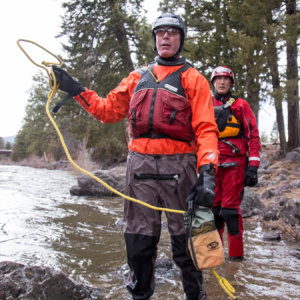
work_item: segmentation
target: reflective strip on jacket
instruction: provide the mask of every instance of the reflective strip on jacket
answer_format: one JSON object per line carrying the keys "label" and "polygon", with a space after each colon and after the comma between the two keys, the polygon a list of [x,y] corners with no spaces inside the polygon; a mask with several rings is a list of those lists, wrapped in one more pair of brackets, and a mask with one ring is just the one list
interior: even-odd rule
{"label": "reflective strip on jacket", "polygon": [[[197,153],[197,167],[207,164],[213,163],[217,168],[218,158],[218,130],[215,121],[212,100],[208,81],[195,69],[191,67],[188,70],[181,73],[181,84],[185,92],[186,97],[190,105],[192,113],[191,123],[194,134],[194,142],[190,143],[168,138],[153,139],[149,138],[141,138],[131,139],[128,146],[130,151],[134,151],[140,153],[153,155],[158,154],[193,153]],[[87,90],[74,98],[81,106],[97,119],[105,123],[114,123],[119,121],[127,116],[129,109],[129,104],[135,88],[139,81],[141,74],[136,71],[132,71],[127,78],[123,79],[119,86],[111,91],[106,98],[99,97],[95,91]],[[158,80],[162,81],[168,76],[182,67],[182,65],[178,66],[171,66],[155,65],[153,71]]]}
{"label": "reflective strip on jacket", "polygon": [[[224,139],[224,142],[221,138],[218,143],[218,148],[220,152],[220,155],[229,155],[227,156],[243,155],[248,154],[248,166],[254,166],[259,167],[260,159],[260,153],[261,145],[259,135],[259,131],[257,126],[256,119],[247,101],[241,98],[239,98],[229,107],[232,112],[238,119],[242,125],[243,135],[242,137],[228,137]],[[213,97],[214,106],[219,106],[224,104],[223,102]],[[229,145],[232,144],[239,150],[239,154]]]}

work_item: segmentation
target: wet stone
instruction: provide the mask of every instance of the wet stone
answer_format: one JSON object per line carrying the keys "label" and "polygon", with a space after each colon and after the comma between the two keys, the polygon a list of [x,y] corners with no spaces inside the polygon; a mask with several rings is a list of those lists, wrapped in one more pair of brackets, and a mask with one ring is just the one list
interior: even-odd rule
{"label": "wet stone", "polygon": [[266,221],[274,220],[278,220],[280,216],[280,205],[277,203],[271,203],[271,204],[265,207],[263,211],[263,219]]}
{"label": "wet stone", "polygon": [[291,251],[290,250],[290,255],[294,256],[295,257],[300,260],[300,248],[296,248],[298,249],[295,249]]}
{"label": "wet stone", "polygon": [[67,277],[64,273],[48,267],[28,266],[18,263],[8,261],[0,262],[0,299],[36,299],[63,300],[70,299],[83,300],[94,299],[98,300],[103,299],[103,292],[99,289],[81,285],[75,283]]}
{"label": "wet stone", "polygon": [[[77,185],[71,187],[70,191],[71,195],[82,196],[114,196],[115,194],[99,182],[96,180],[85,174],[80,176],[79,176],[77,181]],[[97,177],[103,181],[111,187],[117,190],[122,193],[124,193],[125,187],[125,174],[116,174],[112,171],[106,170],[100,170],[93,173],[93,175]]]}
{"label": "wet stone", "polygon": [[268,232],[263,235],[263,240],[267,241],[280,240],[281,238],[280,234],[277,232]]}

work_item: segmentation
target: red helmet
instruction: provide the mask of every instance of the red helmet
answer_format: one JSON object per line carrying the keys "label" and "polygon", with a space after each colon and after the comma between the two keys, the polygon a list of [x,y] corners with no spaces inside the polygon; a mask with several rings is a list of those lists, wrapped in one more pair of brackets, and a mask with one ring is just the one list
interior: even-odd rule
{"label": "red helmet", "polygon": [[227,76],[231,78],[233,83],[234,81],[234,74],[231,69],[225,66],[217,66],[213,71],[211,77],[211,83],[213,86],[213,82],[215,78],[215,77],[220,76]]}

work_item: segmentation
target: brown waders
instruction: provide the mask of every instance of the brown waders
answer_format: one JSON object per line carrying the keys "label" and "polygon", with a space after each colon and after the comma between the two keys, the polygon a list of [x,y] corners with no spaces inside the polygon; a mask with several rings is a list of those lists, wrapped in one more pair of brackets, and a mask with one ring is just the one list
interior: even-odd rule
{"label": "brown waders", "polygon": [[[137,199],[141,200],[154,206],[163,207],[179,210],[186,210],[186,198],[188,194],[197,180],[196,165],[196,156],[191,154],[157,155],[144,155],[134,152],[130,152],[127,161],[126,188],[126,194]],[[154,271],[155,261],[157,254],[157,245],[160,239],[161,225],[161,211],[154,210],[130,201],[125,201],[124,208],[124,234],[127,251],[127,259],[130,270],[127,287],[134,300],[145,300],[150,298],[154,291]],[[202,287],[202,272],[196,270],[191,259],[186,246],[186,238],[183,214],[166,212],[166,216],[168,221],[168,229],[171,237],[172,253],[174,261],[180,269],[184,291],[188,300],[197,300],[202,298],[205,293]]]}

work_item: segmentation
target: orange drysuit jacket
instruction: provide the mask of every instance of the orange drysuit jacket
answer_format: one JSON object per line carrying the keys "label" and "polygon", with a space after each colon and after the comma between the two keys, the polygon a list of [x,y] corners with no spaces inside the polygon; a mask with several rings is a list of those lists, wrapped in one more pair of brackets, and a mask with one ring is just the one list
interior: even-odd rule
{"label": "orange drysuit jacket", "polygon": [[[207,164],[213,163],[216,168],[218,160],[218,130],[215,121],[212,99],[208,82],[195,68],[190,68],[181,73],[181,83],[191,107],[192,113],[192,126],[195,136],[195,143],[191,143],[165,138],[156,139],[146,138],[141,138],[131,139],[128,146],[130,151],[153,155],[157,154],[196,153],[198,162],[197,167]],[[129,103],[135,88],[141,76],[139,72],[133,71],[121,82],[119,86],[110,92],[106,98],[99,97],[94,91],[86,89],[86,91],[75,97],[75,100],[87,111],[97,119],[105,123],[115,123],[127,116],[129,108]],[[183,65],[175,66],[171,66],[155,65],[153,71],[158,80],[163,80],[172,73],[178,70]]]}

